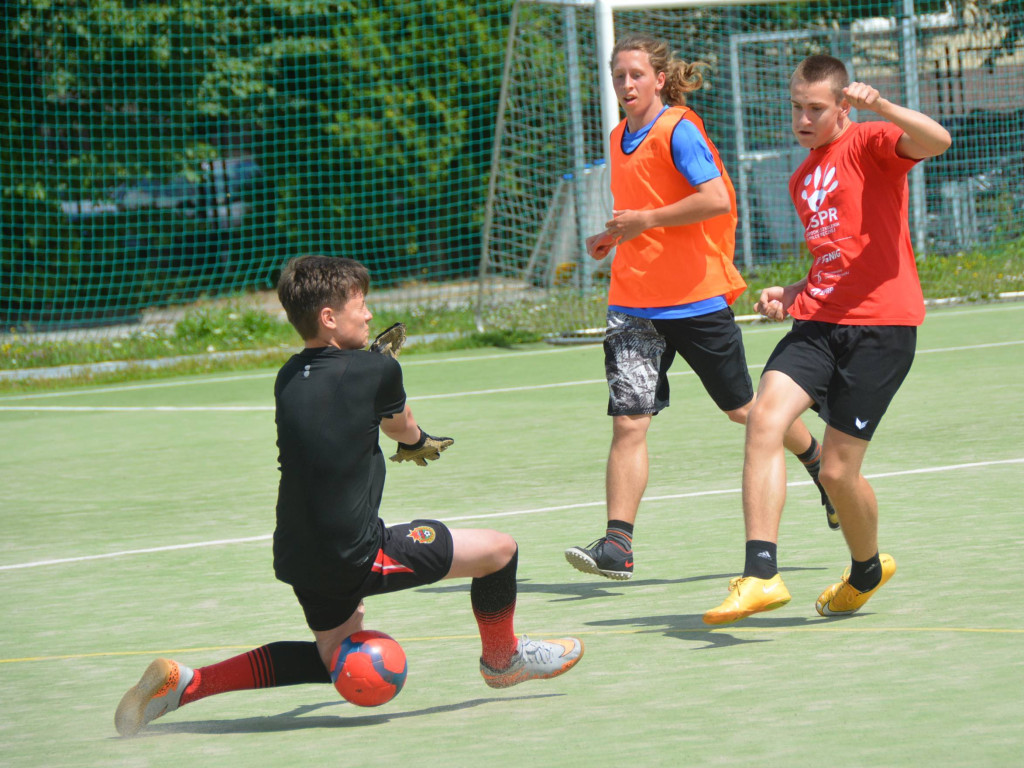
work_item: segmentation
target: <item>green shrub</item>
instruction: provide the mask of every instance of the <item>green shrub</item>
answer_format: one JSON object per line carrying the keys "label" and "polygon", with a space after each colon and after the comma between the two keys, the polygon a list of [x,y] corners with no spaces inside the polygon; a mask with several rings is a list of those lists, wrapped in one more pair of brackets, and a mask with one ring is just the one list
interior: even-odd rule
{"label": "green shrub", "polygon": [[[239,299],[226,304],[210,304],[189,310],[170,332],[144,327],[125,337],[39,342],[29,335],[10,333],[0,339],[0,369],[29,369],[66,365],[181,357],[186,358],[162,369],[164,373],[236,369],[275,364],[302,345],[292,326],[278,316]],[[605,297],[596,294],[582,297],[570,291],[549,297],[547,303],[514,303],[501,307],[485,333],[477,332],[472,306],[416,305],[401,309],[390,307],[375,314],[370,328],[373,335],[396,321],[405,322],[413,342],[403,354],[492,346],[507,347],[542,340],[548,331],[544,324],[549,305],[579,302],[578,313],[599,328],[603,324]],[[935,299],[951,297],[980,301],[993,298],[1001,293],[1024,292],[1024,243],[1017,242],[986,250],[924,259],[917,264],[926,298]],[[769,285],[785,285],[805,277],[811,263],[806,257],[773,263],[745,276],[753,292]],[[151,369],[141,368],[109,374],[83,374],[83,380],[123,380],[154,375]],[[246,350],[253,354],[218,359],[208,353]],[[34,385],[0,380],[0,389],[20,389]]]}

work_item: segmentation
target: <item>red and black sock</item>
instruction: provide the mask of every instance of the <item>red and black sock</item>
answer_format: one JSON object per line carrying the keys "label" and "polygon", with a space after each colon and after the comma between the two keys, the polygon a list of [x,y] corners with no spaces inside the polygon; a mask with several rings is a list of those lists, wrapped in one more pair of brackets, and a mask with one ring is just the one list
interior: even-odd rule
{"label": "red and black sock", "polygon": [[607,525],[606,534],[606,539],[613,542],[623,549],[626,554],[632,553],[632,538],[634,530],[634,525],[627,522],[616,520],[610,520]]}
{"label": "red and black sock", "polygon": [[269,644],[215,664],[197,669],[191,682],[182,695],[181,701],[182,705],[210,696],[230,691],[286,686],[309,683],[330,683],[331,679],[321,660],[316,643],[312,642],[283,641]]}
{"label": "red and black sock", "polygon": [[816,478],[820,469],[820,463],[821,451],[819,443],[812,434],[810,447],[803,453],[797,454],[797,458],[804,464],[810,474]]}
{"label": "red and black sock", "polygon": [[481,637],[483,662],[493,669],[507,669],[519,641],[514,632],[514,616],[517,594],[516,578],[518,558],[518,549],[508,563],[501,569],[484,577],[471,579],[471,603]]}

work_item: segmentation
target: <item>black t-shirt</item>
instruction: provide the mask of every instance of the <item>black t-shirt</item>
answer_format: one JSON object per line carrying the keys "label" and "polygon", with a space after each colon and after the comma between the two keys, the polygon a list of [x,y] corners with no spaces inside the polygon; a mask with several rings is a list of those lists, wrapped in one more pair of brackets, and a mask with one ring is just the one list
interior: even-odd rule
{"label": "black t-shirt", "polygon": [[393,358],[370,351],[326,348],[306,349],[292,357],[279,371],[275,385],[280,480],[273,548],[275,574],[280,580],[301,588],[327,594],[343,594],[359,585],[373,562],[380,544],[378,516],[385,476],[385,461],[379,445],[380,418],[402,412],[406,401],[400,365]]}

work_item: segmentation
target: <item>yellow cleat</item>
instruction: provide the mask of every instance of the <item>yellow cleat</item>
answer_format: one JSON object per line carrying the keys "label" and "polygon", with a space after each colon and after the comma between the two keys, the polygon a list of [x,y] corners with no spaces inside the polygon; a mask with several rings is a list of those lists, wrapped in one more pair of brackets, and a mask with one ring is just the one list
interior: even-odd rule
{"label": "yellow cleat", "polygon": [[883,553],[880,557],[882,572],[881,580],[877,586],[867,592],[860,592],[849,584],[849,567],[845,570],[841,581],[832,585],[819,596],[816,602],[816,611],[823,616],[843,616],[852,614],[861,608],[891,577],[896,571],[896,561],[889,555]]}
{"label": "yellow cleat", "polygon": [[791,596],[780,575],[776,575],[767,580],[754,577],[736,577],[729,582],[729,595],[721,605],[705,613],[703,617],[704,623],[714,625],[731,623],[756,613],[777,609],[790,602]]}

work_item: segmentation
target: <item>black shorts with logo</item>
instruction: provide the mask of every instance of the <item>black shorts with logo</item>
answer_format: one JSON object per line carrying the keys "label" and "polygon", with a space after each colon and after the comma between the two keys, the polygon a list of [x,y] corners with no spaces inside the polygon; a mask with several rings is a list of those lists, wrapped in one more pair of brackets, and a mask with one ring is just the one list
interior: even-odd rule
{"label": "black shorts with logo", "polygon": [[308,626],[315,631],[327,631],[340,625],[350,618],[364,597],[408,589],[437,582],[449,574],[453,559],[452,532],[440,521],[420,519],[386,528],[381,522],[382,538],[380,547],[367,576],[357,589],[342,595],[329,593],[329,589],[322,592],[292,587],[305,614]]}
{"label": "black shorts with logo", "polygon": [[860,439],[870,440],[882,417],[911,368],[916,348],[917,327],[911,326],[842,325],[824,322],[794,320],[792,330],[777,344],[763,371],[775,370],[786,374],[804,389],[813,401],[813,408],[830,427]]}

